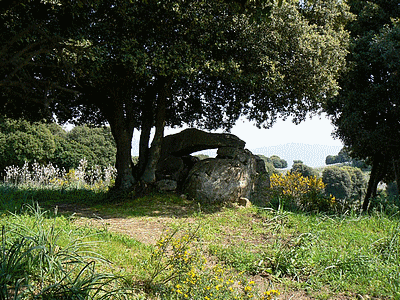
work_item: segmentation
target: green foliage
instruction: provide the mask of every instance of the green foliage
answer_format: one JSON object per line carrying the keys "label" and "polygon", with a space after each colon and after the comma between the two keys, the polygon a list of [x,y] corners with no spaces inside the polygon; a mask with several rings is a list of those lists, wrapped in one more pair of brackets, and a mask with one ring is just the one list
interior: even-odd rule
{"label": "green foliage", "polygon": [[350,198],[352,187],[351,177],[347,171],[339,167],[334,166],[330,167],[324,169],[322,177],[323,181],[326,185],[326,190],[325,188],[326,193],[334,196],[335,198],[343,200]]}
{"label": "green foliage", "polygon": [[91,128],[87,126],[81,126],[75,127],[72,131],[67,132],[59,125],[52,123],[43,123],[37,122],[33,123],[23,120],[2,119],[0,126],[0,168],[1,172],[8,166],[15,166],[22,167],[26,162],[33,163],[47,164],[51,163],[62,169],[69,170],[73,168],[78,168],[81,159],[86,159],[91,166],[98,165],[104,168],[115,163],[116,147],[109,128]]}
{"label": "green foliage", "polygon": [[[65,232],[56,222],[60,219],[47,220],[46,213],[38,207],[29,206],[25,214],[19,216],[15,215],[9,218],[8,223],[2,226],[2,242],[0,248],[0,295],[1,299],[107,299],[111,297],[118,299],[123,297],[123,284],[120,278],[110,273],[100,273],[97,266],[101,264],[104,271],[108,266],[95,251],[93,242],[85,241],[86,237],[77,235],[78,231]],[[67,228],[66,221],[62,220]],[[115,289],[118,284],[119,288]]]}
{"label": "green foliage", "polygon": [[304,176],[298,172],[293,173],[289,171],[284,175],[274,174],[270,177],[271,185],[271,197],[270,204],[276,209],[311,211],[333,211],[336,207],[335,198],[325,196],[324,191],[325,185],[321,178],[317,178],[316,176]]}
{"label": "green foliage", "polygon": [[369,168],[369,167],[365,161],[357,159],[351,158],[349,152],[348,154],[348,150],[345,147],[340,150],[338,154],[334,156],[333,155],[329,155],[327,156],[325,161],[326,165],[337,164],[346,164],[356,168],[359,168],[364,170]]}
{"label": "green foliage", "polygon": [[325,192],[329,195],[333,195],[337,199],[341,201],[342,205],[346,206],[355,204],[356,201],[360,201],[365,190],[366,180],[361,170],[357,168],[347,166],[341,167],[336,166],[326,167],[323,171],[322,180],[326,185]]}
{"label": "green foliage", "polygon": [[41,163],[46,163],[50,161],[54,158],[54,154],[56,150],[56,144],[53,136],[50,130],[42,123],[32,123],[22,120],[18,121],[7,119],[3,119],[0,123],[0,168],[1,170],[8,166],[13,165],[22,166],[26,161],[30,162],[37,161]]}
{"label": "green foliage", "polygon": [[350,197],[354,199],[361,199],[365,192],[366,184],[366,179],[365,175],[361,169],[356,167],[345,166],[341,167],[341,168],[349,173],[351,181],[352,187],[351,193]]}
{"label": "green foliage", "polygon": [[270,157],[269,160],[273,165],[274,167],[279,169],[286,168],[287,168],[288,165],[286,160],[280,158],[279,156],[274,155]]}
{"label": "green foliage", "polygon": [[301,161],[294,161],[294,162],[290,171],[292,173],[298,173],[305,177],[310,177],[319,175],[317,173],[313,168],[306,165]]}
{"label": "green foliage", "polygon": [[85,125],[83,126],[77,126],[67,133],[67,140],[72,144],[74,142],[83,148],[91,150],[93,158],[92,157],[93,161],[91,161],[87,158],[89,165],[99,165],[103,167],[106,166],[115,164],[116,149],[116,145],[110,129],[109,127],[103,127],[99,128],[91,127]]}
{"label": "green foliage", "polygon": [[326,157],[326,162],[325,160],[326,165],[342,163],[349,162],[351,159],[347,152],[345,148],[343,148],[339,151],[338,155],[334,156],[330,155]]}
{"label": "green foliage", "polygon": [[336,127],[336,136],[340,138],[352,155],[360,159],[368,160],[375,165],[375,169],[381,169],[379,177],[374,171],[371,177],[371,190],[375,188],[384,175],[392,173],[386,162],[397,159],[399,151],[399,145],[394,141],[399,139],[399,125],[398,121],[400,114],[399,82],[397,74],[400,70],[399,57],[400,50],[399,35],[399,28],[400,8],[397,0],[373,0],[369,1],[353,0],[349,2],[351,11],[358,16],[348,24],[347,28],[351,35],[351,46],[347,61],[348,68],[339,81],[342,88],[337,95],[327,101],[327,111],[332,117],[333,123]]}

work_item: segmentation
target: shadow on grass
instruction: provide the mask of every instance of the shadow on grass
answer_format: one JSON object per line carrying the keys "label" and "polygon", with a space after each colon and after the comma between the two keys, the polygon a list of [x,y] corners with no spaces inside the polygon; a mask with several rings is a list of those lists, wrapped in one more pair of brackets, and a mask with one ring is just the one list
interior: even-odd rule
{"label": "shadow on grass", "polygon": [[67,216],[76,214],[87,217],[100,217],[104,219],[111,218],[154,217],[187,218],[194,215],[214,213],[221,210],[223,206],[209,205],[200,205],[199,203],[185,199],[175,194],[169,193],[154,193],[138,198],[131,194],[118,195],[118,197],[111,193],[81,189],[69,189],[65,190],[59,189],[35,188],[31,188],[0,185],[0,211],[16,213],[17,214],[21,212],[25,204],[37,203],[43,208],[53,213],[57,208],[58,213]]}

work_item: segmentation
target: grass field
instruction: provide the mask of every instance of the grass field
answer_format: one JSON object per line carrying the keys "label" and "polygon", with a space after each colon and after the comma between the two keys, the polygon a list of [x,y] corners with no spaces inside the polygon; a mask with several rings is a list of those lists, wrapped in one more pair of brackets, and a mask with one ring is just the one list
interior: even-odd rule
{"label": "grass field", "polygon": [[366,216],[351,212],[340,215],[312,214],[274,210],[261,207],[204,207],[171,194],[156,194],[137,199],[128,197],[110,200],[105,193],[78,189],[68,191],[33,188],[14,188],[2,186],[0,190],[2,239],[0,275],[1,299],[125,299],[348,299],[400,299],[400,224],[398,214],[389,215],[376,211]]}

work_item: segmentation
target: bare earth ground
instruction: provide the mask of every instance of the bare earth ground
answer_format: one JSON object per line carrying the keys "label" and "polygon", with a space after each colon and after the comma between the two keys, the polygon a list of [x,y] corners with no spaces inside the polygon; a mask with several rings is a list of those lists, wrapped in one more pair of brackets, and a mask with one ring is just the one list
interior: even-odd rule
{"label": "bare earth ground", "polygon": [[[96,211],[92,209],[68,205],[60,205],[57,210],[61,213],[72,214],[75,225],[82,226],[91,226],[99,228],[107,228],[108,231],[124,234],[136,240],[146,244],[155,244],[169,224],[177,221],[172,215],[165,216],[133,217],[117,217],[109,215],[100,214]],[[275,284],[274,288],[278,288],[281,293],[278,299],[285,300],[293,299],[294,300],[302,300],[317,299],[307,295],[307,291],[297,290],[298,291],[288,290],[283,286],[279,288],[279,284]],[[264,276],[257,275],[252,278],[258,287],[263,290],[268,289],[268,274]],[[336,295],[325,299],[343,300],[356,299],[364,300],[370,298],[364,298],[360,295],[353,297],[342,295]],[[193,222],[193,218],[187,217],[183,222]],[[232,237],[228,238],[228,242],[233,242]]]}

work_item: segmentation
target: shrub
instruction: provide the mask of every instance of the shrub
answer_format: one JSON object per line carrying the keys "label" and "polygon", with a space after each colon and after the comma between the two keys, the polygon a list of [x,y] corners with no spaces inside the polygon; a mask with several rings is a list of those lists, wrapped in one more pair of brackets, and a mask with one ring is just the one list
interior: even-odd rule
{"label": "shrub", "polygon": [[317,172],[312,168],[304,164],[300,161],[295,161],[290,171],[292,172],[290,173],[300,173],[302,176],[307,177],[317,176]]}
{"label": "shrub", "polygon": [[285,176],[274,174],[271,177],[271,188],[273,193],[273,197],[280,200],[281,204],[285,205],[286,208],[300,209],[304,211],[327,211],[333,209],[335,205],[335,199],[332,197],[328,197],[324,195],[325,185],[321,178],[317,178],[316,176],[304,176],[297,172],[288,172]]}
{"label": "shrub", "polygon": [[77,169],[71,169],[68,173],[63,169],[54,166],[50,163],[46,165],[41,165],[36,162],[30,164],[26,162],[21,168],[16,166],[10,166],[6,167],[4,180],[5,184],[40,188],[60,188],[64,189],[71,188],[83,188],[99,190],[106,190],[113,184],[116,173],[116,169],[114,167],[110,166],[103,168],[97,165],[90,167],[85,159],[81,159]]}
{"label": "shrub", "polygon": [[325,191],[327,195],[332,195],[339,200],[344,207],[348,207],[354,205],[356,200],[361,199],[364,192],[366,181],[362,172],[360,169],[347,166],[342,167],[334,166],[330,166],[332,167],[325,168],[322,175],[322,179],[326,186]]}
{"label": "shrub", "polygon": [[332,194],[338,199],[343,200],[350,197],[352,188],[352,184],[350,175],[347,171],[336,166],[332,166],[334,167],[325,168],[322,175],[323,181],[326,185],[325,189],[327,194]]}
{"label": "shrub", "polygon": [[160,291],[162,299],[254,299],[274,299],[280,293],[276,290],[270,290],[260,294],[254,290],[254,281],[247,281],[242,279],[240,274],[234,276],[234,270],[228,270],[219,264],[211,265],[202,254],[199,231],[199,227],[183,232],[178,228],[171,231],[167,230],[163,236],[157,242],[150,259],[145,262],[145,266],[148,271],[148,277],[144,280],[152,291],[156,285]]}
{"label": "shrub", "polygon": [[273,165],[276,168],[287,168],[288,165],[286,160],[280,158],[279,156],[274,155],[270,157],[269,160]]}

